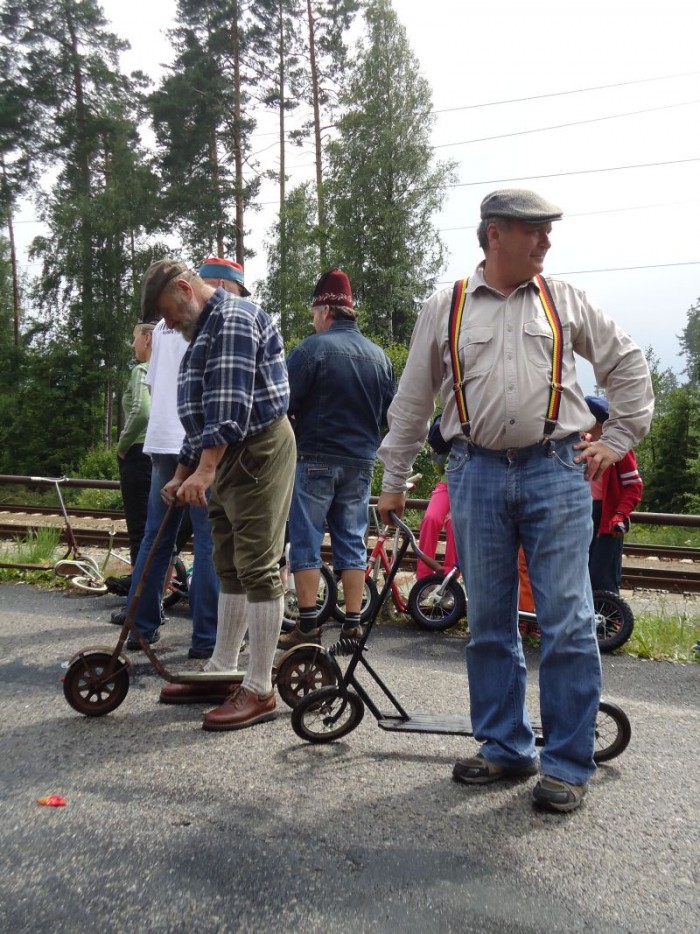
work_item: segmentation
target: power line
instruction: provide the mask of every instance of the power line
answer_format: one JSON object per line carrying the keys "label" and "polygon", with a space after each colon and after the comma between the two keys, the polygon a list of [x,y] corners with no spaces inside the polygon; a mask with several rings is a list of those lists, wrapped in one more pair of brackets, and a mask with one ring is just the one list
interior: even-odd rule
{"label": "power line", "polygon": [[496,140],[559,129],[567,128],[626,117],[661,111],[683,106],[693,105],[700,102],[699,98],[694,100],[681,102],[649,108],[592,118],[556,125],[535,128],[468,140],[433,145],[432,149],[437,149]]}
{"label": "power line", "polygon": [[[567,213],[564,215],[564,219],[568,220],[573,218],[595,216],[633,211],[647,210],[656,208],[691,204],[697,203],[698,199],[688,199],[688,200],[614,208],[594,211]],[[449,232],[467,230],[476,230],[478,225],[475,224],[471,225],[464,225],[447,228],[438,228],[438,232],[442,233]]]}
{"label": "power line", "polygon": [[[546,274],[553,277],[560,276],[565,276],[625,271],[637,271],[651,269],[680,267],[687,266],[700,265],[700,260],[692,261],[632,266],[620,267],[613,267],[597,269],[560,271]],[[437,280],[436,285],[450,285],[455,280]]]}
{"label": "power line", "polygon": [[634,80],[612,84],[582,88],[512,99],[500,100],[475,104],[458,106],[429,111],[436,114],[453,112],[457,111],[532,101],[588,92],[615,88],[678,78],[699,75],[700,71],[689,72]]}
{"label": "power line", "polygon": [[[585,174],[591,174],[670,165],[675,165],[700,161],[700,157],[691,157],[691,158],[650,163],[634,164],[593,169],[572,171],[529,176],[520,176],[505,178],[483,180],[461,183],[449,183],[443,187],[449,188],[465,187],[489,184],[498,184],[507,182],[533,180],[558,177],[562,177]],[[411,189],[414,190],[431,190],[427,189]]]}

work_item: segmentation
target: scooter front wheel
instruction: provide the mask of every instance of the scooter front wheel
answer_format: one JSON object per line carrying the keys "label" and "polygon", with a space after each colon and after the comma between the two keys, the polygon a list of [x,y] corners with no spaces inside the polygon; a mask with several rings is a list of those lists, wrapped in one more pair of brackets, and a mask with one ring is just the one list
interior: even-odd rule
{"label": "scooter front wheel", "polygon": [[408,609],[411,616],[420,628],[435,631],[443,631],[455,625],[466,616],[466,597],[462,586],[453,577],[445,583],[444,575],[434,574],[420,579],[412,588],[408,600]]}
{"label": "scooter front wheel", "polygon": [[95,595],[102,595],[108,592],[108,587],[101,578],[96,580],[88,576],[77,576],[72,578],[71,582],[74,586],[83,591]]}
{"label": "scooter front wheel", "polygon": [[600,702],[595,725],[595,746],[593,758],[596,763],[606,762],[620,755],[627,747],[631,738],[631,725],[625,712],[617,705],[607,702]]}
{"label": "scooter front wheel", "polygon": [[115,669],[107,675],[105,673],[113,657],[109,652],[89,651],[80,654],[69,667],[63,682],[64,698],[74,710],[87,716],[103,716],[117,708],[126,697],[129,687],[129,672],[126,663],[122,659],[117,660]]}
{"label": "scooter front wheel", "polygon": [[339,687],[326,687],[305,696],[292,711],[291,722],[295,733],[303,740],[316,744],[327,743],[347,735],[358,726],[364,715],[364,703],[357,694],[350,692],[343,693]]}

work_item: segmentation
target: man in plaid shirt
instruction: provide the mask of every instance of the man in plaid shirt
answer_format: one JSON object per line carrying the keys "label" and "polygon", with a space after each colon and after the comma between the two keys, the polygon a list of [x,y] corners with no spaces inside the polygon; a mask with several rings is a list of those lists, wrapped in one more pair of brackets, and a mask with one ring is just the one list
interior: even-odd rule
{"label": "man in plaid shirt", "polygon": [[186,434],[174,477],[162,489],[163,500],[204,506],[210,489],[209,511],[214,547],[214,561],[221,583],[216,648],[204,671],[236,671],[245,630],[249,631],[250,661],[242,684],[220,682],[166,685],[160,699],[167,703],[224,702],[204,717],[204,730],[235,730],[274,718],[276,705],[271,680],[272,664],[282,621],[283,599],[278,562],[284,547],[284,529],[293,485],[296,453],[293,433],[286,415],[289,398],[288,379],[281,336],[267,314],[252,302],[209,285],[183,263],[163,259],[149,266],[143,282],[143,306],[152,316],[162,315],[167,325],[181,332],[191,343],[181,363],[178,390],[178,412]]}

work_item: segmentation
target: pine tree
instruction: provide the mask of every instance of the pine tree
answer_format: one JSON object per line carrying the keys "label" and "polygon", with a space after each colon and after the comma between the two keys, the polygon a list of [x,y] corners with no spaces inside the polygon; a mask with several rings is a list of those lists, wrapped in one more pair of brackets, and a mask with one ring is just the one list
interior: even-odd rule
{"label": "pine tree", "polygon": [[365,315],[365,326],[386,343],[409,341],[417,311],[416,302],[427,295],[443,264],[443,245],[432,220],[443,201],[446,183],[452,178],[452,165],[433,162],[430,134],[431,91],[408,44],[405,32],[388,0],[375,0],[365,9],[369,38],[359,52],[347,88],[341,99],[346,109],[338,124],[338,139],[329,145],[330,170],[328,188],[332,213],[331,241],[333,262],[343,266],[349,274],[356,298]]}

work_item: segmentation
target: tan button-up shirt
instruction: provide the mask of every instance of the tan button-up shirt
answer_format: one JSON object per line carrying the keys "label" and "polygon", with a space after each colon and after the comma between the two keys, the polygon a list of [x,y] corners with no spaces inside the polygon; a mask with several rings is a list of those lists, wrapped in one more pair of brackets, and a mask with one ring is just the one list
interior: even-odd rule
{"label": "tan button-up shirt", "polygon": [[[471,439],[479,446],[499,450],[533,445],[542,439],[550,393],[553,337],[534,279],[523,284],[507,297],[485,283],[481,265],[469,281],[459,343],[466,401],[471,421]],[[622,457],[648,432],[653,412],[653,394],[650,374],[642,350],[605,314],[591,304],[583,292],[566,283],[546,277],[563,329],[562,396],[555,440],[591,428],[595,422],[577,380],[574,352],[592,363],[597,384],[605,389],[611,410],[601,440]],[[424,305],[413,332],[408,360],[396,395],[388,413],[389,430],[377,454],[384,467],[383,490],[390,492],[402,491],[414,461],[423,444],[438,392],[443,403],[442,433],[446,440],[463,438],[454,395],[448,332],[452,287],[434,294]]]}

